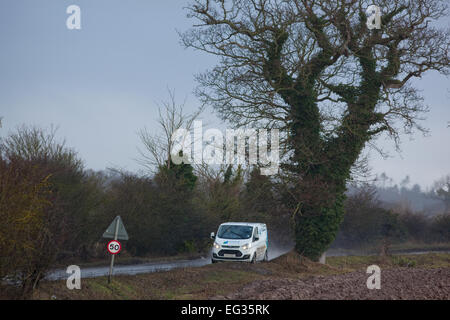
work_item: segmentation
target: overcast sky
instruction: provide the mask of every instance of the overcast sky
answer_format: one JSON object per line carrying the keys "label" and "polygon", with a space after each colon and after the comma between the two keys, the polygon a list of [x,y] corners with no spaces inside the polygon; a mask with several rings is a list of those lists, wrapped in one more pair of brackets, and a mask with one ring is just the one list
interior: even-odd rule
{"label": "overcast sky", "polygon": [[[0,132],[2,136],[22,124],[30,124],[48,128],[51,124],[59,126],[58,136],[66,139],[67,145],[75,149],[84,160],[87,168],[99,170],[114,166],[137,172],[141,168],[135,160],[138,156],[137,148],[140,143],[136,132],[143,127],[155,128],[157,103],[167,98],[167,87],[175,89],[179,102],[186,98],[188,110],[194,110],[198,105],[198,100],[191,94],[195,86],[194,75],[214,65],[215,57],[182,48],[176,30],[185,31],[192,22],[187,19],[183,7],[187,2],[183,0],[70,0],[0,0],[0,117],[4,118]],[[371,165],[374,173],[384,172],[399,183],[407,174],[411,176],[412,183],[418,183],[425,187],[443,175],[450,173],[450,127],[450,79],[435,74],[431,74],[414,83],[420,88],[431,110],[422,124],[431,130],[429,138],[417,134],[412,142],[409,137],[403,137],[402,154],[395,153],[392,142],[381,138],[377,143],[392,154],[390,159],[384,159],[375,153],[371,152]],[[81,7],[81,30],[68,30],[66,26],[66,9],[71,3]],[[214,121],[208,108],[204,116],[209,123]],[[449,18],[444,23],[450,28]]]}

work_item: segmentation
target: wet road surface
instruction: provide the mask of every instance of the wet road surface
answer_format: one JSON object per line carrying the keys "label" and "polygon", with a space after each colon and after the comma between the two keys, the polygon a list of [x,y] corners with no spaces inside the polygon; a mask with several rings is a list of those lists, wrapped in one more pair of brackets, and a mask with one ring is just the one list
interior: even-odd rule
{"label": "wet road surface", "polygon": [[[150,273],[164,271],[168,271],[177,268],[182,268],[201,267],[212,263],[210,257],[202,257],[202,258],[191,260],[183,260],[168,262],[159,262],[147,263],[132,265],[120,265],[114,266],[113,275],[134,275],[146,273]],[[81,278],[93,278],[97,277],[108,276],[109,272],[109,266],[102,267],[87,267],[85,268],[81,267]],[[69,274],[66,273],[66,269],[59,269],[49,272],[45,279],[51,281],[60,280],[64,280],[68,278]],[[274,259],[292,250],[292,248],[286,249],[275,249],[271,251],[269,249],[269,260]]]}
{"label": "wet road surface", "polygon": [[[135,275],[145,273],[150,273],[162,271],[166,271],[177,268],[200,267],[211,263],[210,259],[204,258],[192,260],[182,260],[173,262],[159,263],[161,262],[151,263],[146,263],[134,265],[122,265],[114,266],[113,275]],[[93,267],[81,268],[81,278],[92,278],[106,276],[109,274],[109,265],[104,267]],[[70,275],[66,273],[66,269],[58,269],[49,273],[45,279],[53,281],[56,280],[65,280]]]}

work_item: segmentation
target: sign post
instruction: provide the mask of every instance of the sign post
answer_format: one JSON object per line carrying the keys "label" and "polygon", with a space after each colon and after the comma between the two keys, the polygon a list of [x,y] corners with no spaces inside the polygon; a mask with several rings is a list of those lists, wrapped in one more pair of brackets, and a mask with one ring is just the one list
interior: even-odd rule
{"label": "sign post", "polygon": [[[115,256],[115,254],[112,254],[111,259],[110,269],[109,271],[108,282],[110,285],[112,276],[114,262]],[[115,228],[114,240],[116,240],[117,241],[119,225],[119,221],[117,218],[115,222],[116,225]]]}
{"label": "sign post", "polygon": [[117,216],[111,224],[107,229],[103,235],[104,238],[111,238],[115,240],[109,242],[107,246],[108,251],[111,253],[111,260],[109,274],[108,279],[108,283],[111,283],[112,276],[115,256],[117,254],[121,251],[121,243],[117,240],[128,240],[129,238],[124,226],[124,225],[120,216]]}

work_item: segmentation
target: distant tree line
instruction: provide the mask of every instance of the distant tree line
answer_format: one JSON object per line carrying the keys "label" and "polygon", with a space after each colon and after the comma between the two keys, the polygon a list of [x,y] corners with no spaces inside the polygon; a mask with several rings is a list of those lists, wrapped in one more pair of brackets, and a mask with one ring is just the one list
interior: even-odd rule
{"label": "distant tree line", "polygon": [[[450,211],[450,194],[449,190],[450,184],[450,175],[441,178],[436,181],[429,187],[424,190],[419,184],[411,184],[411,180],[409,176],[406,176],[399,184],[395,184],[392,178],[388,177],[385,172],[380,175],[377,175],[374,185],[376,186],[378,198],[389,208],[398,208],[399,206],[418,212],[423,212],[427,215],[431,216],[445,212]],[[350,188],[348,192],[352,192],[352,188]]]}
{"label": "distant tree line", "polygon": [[332,246],[336,248],[359,248],[380,245],[380,248],[386,249],[392,244],[405,242],[426,243],[446,243],[450,242],[450,211],[444,211],[440,214],[432,216],[423,211],[414,211],[408,206],[403,203],[397,203],[397,206],[387,205],[378,199],[378,189],[373,186],[366,185],[354,190],[348,197],[345,204],[345,209],[346,213],[336,240]]}

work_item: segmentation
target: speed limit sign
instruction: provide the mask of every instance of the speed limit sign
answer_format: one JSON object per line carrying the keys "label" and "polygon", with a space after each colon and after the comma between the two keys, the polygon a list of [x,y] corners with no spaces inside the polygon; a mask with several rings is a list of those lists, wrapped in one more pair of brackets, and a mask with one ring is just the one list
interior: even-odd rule
{"label": "speed limit sign", "polygon": [[110,251],[108,252],[114,255],[118,254],[121,250],[121,245],[119,241],[115,240],[111,241],[110,241],[107,246],[107,250]]}

